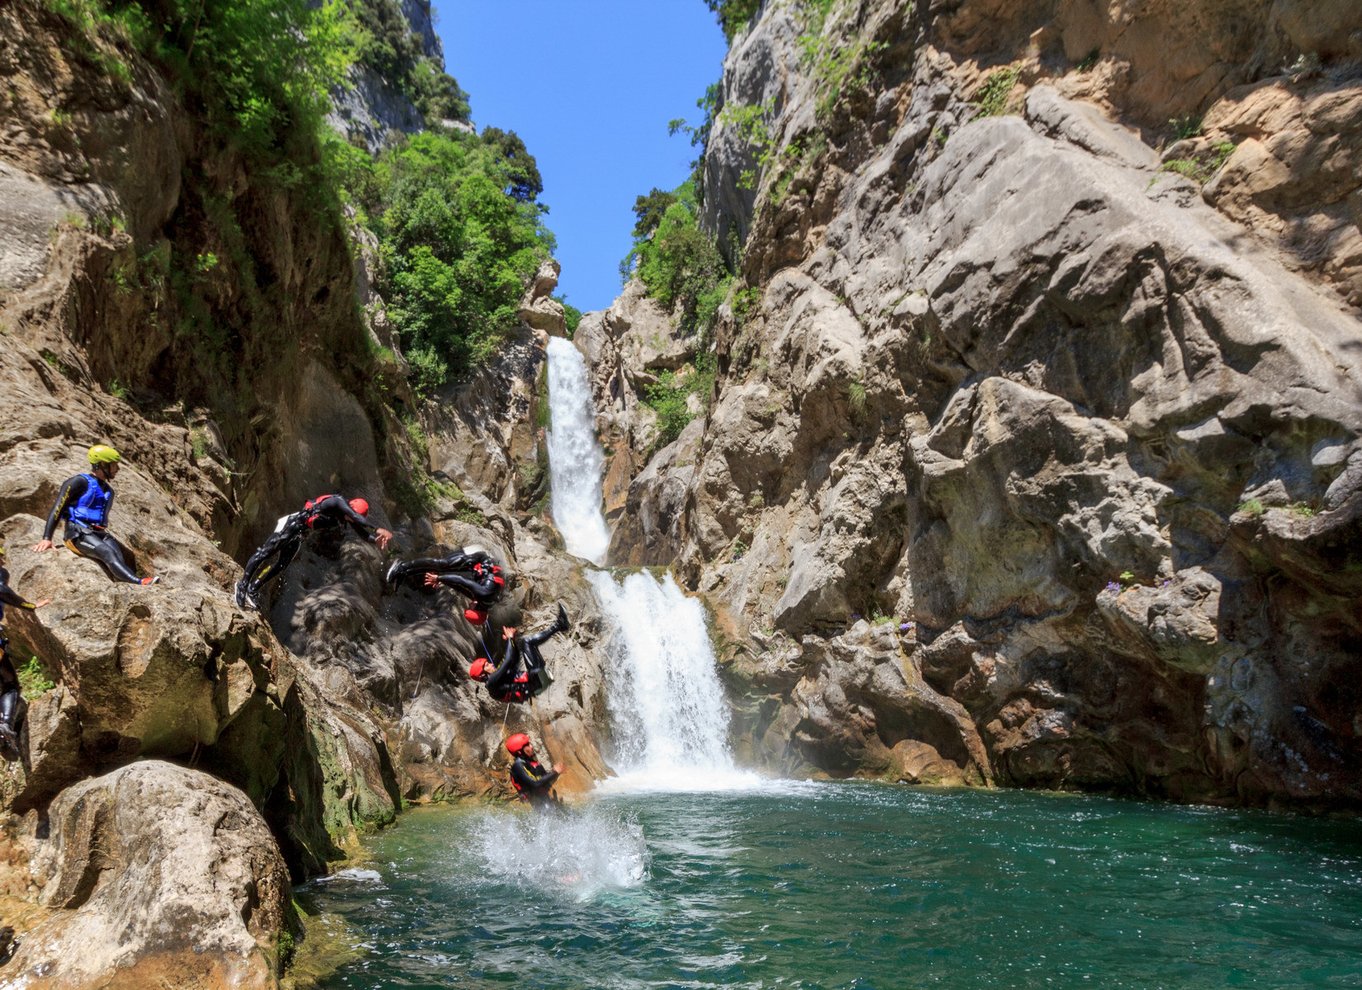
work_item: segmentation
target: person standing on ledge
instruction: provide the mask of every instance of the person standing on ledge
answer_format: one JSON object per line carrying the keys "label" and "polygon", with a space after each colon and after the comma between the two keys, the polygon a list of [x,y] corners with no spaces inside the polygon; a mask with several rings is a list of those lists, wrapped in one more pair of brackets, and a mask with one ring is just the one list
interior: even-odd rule
{"label": "person standing on ledge", "polygon": [[550,770],[546,770],[536,758],[533,746],[528,735],[524,733],[516,733],[506,739],[505,748],[515,758],[510,771],[511,781],[520,798],[539,810],[556,804],[558,800],[552,792],[552,787],[563,771],[562,765],[556,765]]}
{"label": "person standing on ledge", "polygon": [[160,582],[160,576],[139,577],[134,571],[131,552],[107,531],[107,523],[115,495],[111,483],[119,471],[121,458],[118,452],[108,445],[98,444],[89,448],[88,455],[91,471],[68,479],[62,486],[47,521],[42,540],[32,548],[40,554],[54,548],[53,536],[58,521],[65,519],[64,544],[78,556],[93,559],[101,565],[111,580],[142,585],[151,585]]}
{"label": "person standing on ledge", "polygon": [[303,510],[280,518],[273,533],[246,562],[244,574],[236,586],[235,596],[238,606],[259,611],[259,595],[264,585],[281,574],[295,558],[307,536],[315,531],[342,540],[348,528],[367,541],[375,543],[381,550],[386,549],[393,535],[389,530],[371,525],[366,518],[371,508],[364,498],[346,499],[340,495],[326,494],[306,502]]}

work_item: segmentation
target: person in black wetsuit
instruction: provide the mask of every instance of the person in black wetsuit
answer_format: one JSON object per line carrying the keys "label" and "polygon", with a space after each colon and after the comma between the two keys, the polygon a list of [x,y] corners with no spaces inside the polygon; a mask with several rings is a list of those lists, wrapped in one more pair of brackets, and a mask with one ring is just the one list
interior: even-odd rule
{"label": "person in black wetsuit", "polygon": [[[8,641],[0,624],[0,745],[17,752],[17,719],[20,696],[20,688],[17,672],[8,653]],[[50,599],[29,602],[10,587],[8,570],[4,566],[4,548],[0,546],[0,623],[4,622],[4,605],[34,610],[49,604]]]}
{"label": "person in black wetsuit", "polygon": [[396,586],[405,580],[421,574],[421,584],[426,588],[451,587],[471,600],[463,615],[471,623],[480,627],[486,622],[489,611],[501,597],[506,585],[502,566],[483,548],[474,544],[441,558],[428,557],[395,562],[389,567],[386,577],[389,584]]}
{"label": "person in black wetsuit", "polygon": [[551,769],[545,769],[536,758],[533,746],[527,733],[515,733],[505,741],[506,750],[514,757],[510,772],[510,779],[520,799],[539,809],[555,805],[558,800],[551,789],[563,771],[562,765],[556,765]]}
{"label": "person in black wetsuit", "polygon": [[[475,659],[469,670],[470,678],[485,683],[489,693],[495,700],[509,703],[523,702],[547,689],[553,683],[537,647],[556,634],[570,628],[564,608],[559,603],[556,621],[546,629],[527,638],[516,635],[522,618],[520,609],[511,603],[503,603],[493,607],[488,620],[489,631],[499,630],[500,639],[504,644],[502,662],[493,669],[488,640],[493,636],[484,634],[484,654]],[[525,670],[521,672],[522,659]]]}
{"label": "person in black wetsuit", "polygon": [[133,569],[131,552],[107,531],[106,526],[114,498],[111,483],[119,471],[121,458],[115,449],[101,443],[89,448],[88,455],[92,470],[68,479],[62,486],[47,521],[42,540],[32,548],[37,552],[45,552],[55,547],[52,539],[58,520],[65,519],[64,541],[66,546],[79,556],[93,559],[99,563],[111,580],[149,586],[160,581],[159,576],[139,577]]}
{"label": "person in black wetsuit", "polygon": [[236,602],[241,607],[259,611],[259,595],[264,585],[278,576],[291,564],[308,535],[315,532],[337,536],[343,539],[347,528],[385,550],[393,536],[389,530],[371,525],[367,520],[370,504],[363,498],[346,499],[339,495],[327,494],[308,501],[303,510],[278,519],[274,533],[248,558],[243,575],[236,587]]}

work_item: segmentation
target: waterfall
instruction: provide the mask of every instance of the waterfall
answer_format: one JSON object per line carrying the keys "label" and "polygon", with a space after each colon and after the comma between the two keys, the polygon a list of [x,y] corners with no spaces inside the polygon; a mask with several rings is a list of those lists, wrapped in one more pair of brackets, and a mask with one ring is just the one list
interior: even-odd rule
{"label": "waterfall", "polygon": [[618,581],[610,573],[594,572],[589,575],[603,612],[614,627],[607,658],[608,703],[614,724],[615,746],[612,763],[621,776],[613,786],[706,790],[749,785],[757,778],[735,769],[727,740],[729,713],[718,678],[704,610],[699,601],[684,594],[669,573],[661,582],[647,572],[632,573]]}
{"label": "waterfall", "polygon": [[601,509],[601,483],[604,458],[594,432],[594,406],[582,355],[570,341],[555,337],[550,339],[547,347],[549,396],[551,423],[547,440],[550,468],[552,516],[569,552],[599,565],[604,561],[610,537]]}
{"label": "waterfall", "polygon": [[[751,786],[755,776],[735,769],[727,741],[729,714],[717,674],[704,611],[699,601],[686,596],[669,574],[660,582],[648,572],[633,573],[618,581],[608,572],[588,572],[604,616],[615,632],[606,639],[606,678],[615,745],[613,764],[620,775],[610,786],[697,790]],[[609,534],[601,510],[601,481],[604,458],[594,434],[594,409],[583,356],[568,340],[551,337],[548,346],[548,380],[552,426],[548,438],[553,518],[570,552],[599,565],[608,550]]]}

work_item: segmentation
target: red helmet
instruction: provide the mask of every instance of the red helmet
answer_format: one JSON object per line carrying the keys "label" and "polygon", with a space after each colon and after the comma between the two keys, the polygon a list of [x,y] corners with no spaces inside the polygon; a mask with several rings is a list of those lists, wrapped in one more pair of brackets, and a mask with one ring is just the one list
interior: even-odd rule
{"label": "red helmet", "polygon": [[513,755],[517,755],[525,748],[531,745],[531,741],[528,735],[524,733],[516,733],[509,737],[505,742],[505,746],[508,752]]}
{"label": "red helmet", "polygon": [[368,501],[362,498],[349,499],[349,505],[357,514],[367,517],[370,507]]}
{"label": "red helmet", "polygon": [[488,676],[487,668],[487,659],[484,657],[478,657],[469,668],[468,673],[471,679],[482,680]]}

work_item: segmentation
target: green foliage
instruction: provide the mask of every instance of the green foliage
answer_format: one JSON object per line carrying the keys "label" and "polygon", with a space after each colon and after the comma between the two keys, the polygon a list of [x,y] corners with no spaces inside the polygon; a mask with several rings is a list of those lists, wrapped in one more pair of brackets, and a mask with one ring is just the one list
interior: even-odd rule
{"label": "green foliage", "polygon": [[746,542],[740,539],[735,539],[731,547],[731,558],[734,562],[741,560],[748,550],[750,549]]}
{"label": "green foliage", "polygon": [[581,310],[567,302],[566,297],[562,295],[552,297],[564,308],[566,328],[568,339],[572,339],[584,315]]}
{"label": "green foliage", "polygon": [[390,301],[389,314],[397,327],[419,391],[427,394],[450,378],[452,372],[486,359],[516,322],[518,305],[526,285],[554,244],[542,221],[543,207],[536,202],[540,178],[533,159],[515,134],[488,129],[491,136],[426,132],[388,150],[377,162],[368,162],[342,141],[326,146],[349,199],[374,222],[385,264],[379,286]]}
{"label": "green foliage", "polygon": [[724,32],[726,40],[731,42],[738,32],[745,28],[760,8],[762,0],[705,0],[707,7],[714,13]]}
{"label": "green foliage", "polygon": [[994,70],[987,78],[979,90],[973,103],[978,109],[975,119],[1002,115],[1006,112],[1008,99],[1019,77],[1020,67],[1010,66]]}
{"label": "green foliage", "polygon": [[1133,584],[1135,580],[1135,575],[1132,571],[1126,570],[1119,575],[1119,580],[1122,586],[1126,586],[1127,587]]}
{"label": "green foliage", "polygon": [[1101,52],[1100,47],[1092,50],[1081,60],[1074,67],[1075,71],[1082,73],[1088,72],[1095,68],[1099,61],[1101,56]]}
{"label": "green foliage", "polygon": [[829,117],[837,101],[849,93],[867,89],[874,78],[874,56],[888,47],[883,42],[871,42],[857,36],[846,42],[826,33],[824,29],[829,15],[839,0],[802,0],[802,9],[805,21],[805,30],[797,40],[802,60],[815,82],[815,114],[823,122]]}
{"label": "green foliage", "polygon": [[867,391],[865,385],[859,381],[852,381],[847,384],[848,405],[853,416],[859,417],[864,414],[867,401]]}
{"label": "green foliage", "polygon": [[109,394],[114,397],[121,400],[127,400],[130,394],[128,388],[116,378],[109,383],[108,390]]}
{"label": "green foliage", "polygon": [[1304,518],[1309,518],[1314,516],[1316,512],[1312,506],[1305,502],[1296,502],[1289,507],[1289,511],[1294,515]]}
{"label": "green foliage", "polygon": [[638,196],[632,209],[636,217],[636,222],[631,235],[636,239],[648,237],[657,229],[667,209],[678,200],[675,193],[662,190],[655,187],[645,196]]}
{"label": "green foliage", "polygon": [[1223,141],[1215,144],[1207,151],[1190,158],[1170,160],[1162,164],[1162,170],[1181,174],[1203,185],[1211,179],[1223,166],[1236,148],[1232,141]]}
{"label": "green foliage", "polygon": [[759,175],[764,174],[776,156],[776,141],[769,128],[769,121],[774,112],[775,101],[773,97],[758,105],[728,105],[719,113],[719,121],[734,130],[740,139],[753,149],[757,168],[742,172],[737,183],[739,188],[751,190],[756,188]]}
{"label": "green foliage", "polygon": [[645,402],[658,416],[658,434],[654,444],[654,450],[662,448],[675,441],[692,417],[687,406],[687,399],[691,391],[684,379],[679,379],[673,371],[663,371],[657,382],[645,388]]}
{"label": "green foliage", "polygon": [[1173,129],[1176,140],[1183,140],[1197,137],[1201,135],[1203,128],[1203,117],[1198,115],[1169,119],[1168,124]]}
{"label": "green foliage", "polygon": [[635,275],[644,283],[648,292],[665,310],[679,312],[679,324],[683,332],[707,335],[717,317],[718,308],[726,296],[731,280],[715,242],[698,227],[696,216],[698,209],[692,185],[689,181],[673,192],[677,200],[667,208],[653,233],[648,237],[636,241],[630,253],[620,265],[623,278]]}
{"label": "green foliage", "polygon": [[36,656],[32,656],[29,661],[17,670],[21,693],[25,698],[31,701],[55,688],[56,684],[49,676],[46,669]]}
{"label": "green foliage", "polygon": [[468,121],[470,111],[467,95],[454,80],[424,54],[420,38],[413,34],[396,0],[349,0],[348,4],[356,23],[356,61],[369,67],[393,85],[419,109],[428,124],[445,119]]}

